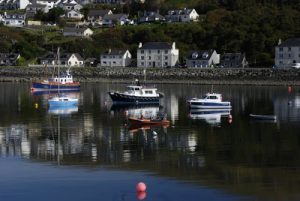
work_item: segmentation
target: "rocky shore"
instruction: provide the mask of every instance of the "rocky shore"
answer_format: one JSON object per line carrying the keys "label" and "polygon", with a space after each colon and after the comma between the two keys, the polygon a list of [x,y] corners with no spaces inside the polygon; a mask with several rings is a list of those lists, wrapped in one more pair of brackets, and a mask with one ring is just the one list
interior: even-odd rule
{"label": "rocky shore", "polygon": [[[300,85],[300,70],[294,69],[279,69],[263,68],[255,69],[251,68],[239,69],[202,69],[180,68],[170,68],[166,69],[150,68],[146,70],[146,81],[152,83],[176,83],[199,84],[230,84],[253,85]],[[130,82],[137,78],[143,80],[145,76],[144,69],[133,67],[120,68],[94,67],[85,67],[81,68],[77,67],[72,67],[72,72],[75,80],[82,82]],[[42,79],[53,75],[54,70],[50,68],[38,67],[0,67],[0,82],[30,82],[33,80]],[[63,67],[61,71],[65,70]]]}

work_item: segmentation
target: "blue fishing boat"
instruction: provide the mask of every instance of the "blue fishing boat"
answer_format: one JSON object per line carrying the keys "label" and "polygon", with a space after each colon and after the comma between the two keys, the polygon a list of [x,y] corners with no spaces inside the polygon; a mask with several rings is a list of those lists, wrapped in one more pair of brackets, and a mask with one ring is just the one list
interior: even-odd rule
{"label": "blue fishing boat", "polygon": [[78,100],[77,98],[73,98],[63,95],[58,95],[53,97],[48,100],[48,103],[50,107],[66,107],[77,106],[78,104]]}
{"label": "blue fishing boat", "polygon": [[44,80],[40,81],[36,81],[32,82],[31,92],[44,91],[56,91],[60,90],[61,91],[79,91],[80,89],[80,84],[79,82],[75,82],[73,81],[73,77],[69,69],[64,73],[62,73],[57,76]]}

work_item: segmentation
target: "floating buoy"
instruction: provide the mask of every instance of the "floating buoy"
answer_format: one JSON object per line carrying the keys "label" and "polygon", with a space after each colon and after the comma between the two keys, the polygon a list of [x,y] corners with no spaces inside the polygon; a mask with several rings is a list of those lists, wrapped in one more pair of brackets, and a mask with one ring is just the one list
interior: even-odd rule
{"label": "floating buoy", "polygon": [[145,192],[146,190],[146,184],[142,182],[139,182],[136,186],[136,191],[139,192]]}
{"label": "floating buoy", "polygon": [[144,200],[146,197],[146,192],[144,191],[141,191],[137,192],[136,196],[138,200]]}
{"label": "floating buoy", "polygon": [[38,109],[39,105],[38,107],[38,103],[35,103],[34,105],[35,109]]}
{"label": "floating buoy", "polygon": [[292,87],[290,86],[288,86],[288,93],[291,93],[292,91]]}

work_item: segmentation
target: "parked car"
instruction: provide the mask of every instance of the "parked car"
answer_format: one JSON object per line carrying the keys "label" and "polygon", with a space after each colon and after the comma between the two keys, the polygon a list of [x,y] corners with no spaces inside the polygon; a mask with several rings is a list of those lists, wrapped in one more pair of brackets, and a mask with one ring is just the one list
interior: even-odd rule
{"label": "parked car", "polygon": [[292,68],[299,69],[300,69],[300,63],[294,63],[292,66]]}

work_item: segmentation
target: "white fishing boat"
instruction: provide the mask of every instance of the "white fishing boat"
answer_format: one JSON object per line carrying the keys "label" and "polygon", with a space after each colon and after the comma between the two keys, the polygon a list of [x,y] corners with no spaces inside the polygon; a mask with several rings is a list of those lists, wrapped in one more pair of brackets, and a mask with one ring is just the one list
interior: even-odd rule
{"label": "white fishing boat", "polygon": [[195,109],[231,109],[231,103],[227,101],[222,101],[222,95],[217,93],[208,93],[202,98],[193,98],[188,101],[190,108]]}

